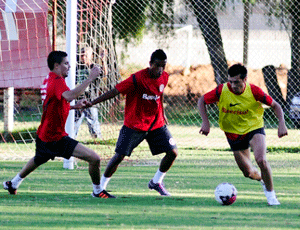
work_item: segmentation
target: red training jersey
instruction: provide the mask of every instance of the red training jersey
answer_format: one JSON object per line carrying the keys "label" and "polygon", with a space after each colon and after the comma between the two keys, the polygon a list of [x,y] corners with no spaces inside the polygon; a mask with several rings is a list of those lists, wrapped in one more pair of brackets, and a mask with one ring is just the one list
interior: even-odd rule
{"label": "red training jersey", "polygon": [[[128,79],[123,81],[116,85],[116,88],[121,94],[126,95],[125,108],[125,114],[124,125],[132,129],[139,131],[149,131],[149,129],[154,130],[161,127],[165,125],[164,116],[162,98],[164,89],[168,82],[169,75],[164,71],[159,78],[155,79],[151,78],[149,72],[149,67],[131,75]],[[135,74],[135,83],[133,77]]]}
{"label": "red training jersey", "polygon": [[45,79],[41,88],[41,91],[43,103],[43,112],[42,116],[41,123],[37,131],[37,134],[40,139],[45,142],[59,141],[63,137],[69,135],[65,131],[65,124],[69,113],[70,107],[70,103],[62,96],[63,92],[70,90],[65,81],[63,77],[59,76],[52,72],[51,71]]}

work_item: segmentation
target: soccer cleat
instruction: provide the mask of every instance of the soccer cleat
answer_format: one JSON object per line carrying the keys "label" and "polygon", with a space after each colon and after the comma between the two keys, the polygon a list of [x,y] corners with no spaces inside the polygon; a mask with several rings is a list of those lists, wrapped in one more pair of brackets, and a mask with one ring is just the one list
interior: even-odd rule
{"label": "soccer cleat", "polygon": [[273,197],[267,197],[268,204],[271,206],[280,205],[280,203],[275,196],[271,196]]}
{"label": "soccer cleat", "polygon": [[6,190],[8,190],[9,194],[14,195],[18,194],[17,193],[17,189],[13,188],[12,186],[12,182],[10,181],[7,181],[3,182],[3,188]]}
{"label": "soccer cleat", "polygon": [[95,194],[94,191],[91,195],[94,197],[107,199],[108,198],[116,198],[116,197],[110,194],[105,190],[102,190],[99,194]]}
{"label": "soccer cleat", "polygon": [[163,184],[164,183],[154,183],[152,179],[149,181],[148,188],[152,190],[156,190],[159,194],[160,193],[161,196],[171,196],[171,195],[165,188]]}

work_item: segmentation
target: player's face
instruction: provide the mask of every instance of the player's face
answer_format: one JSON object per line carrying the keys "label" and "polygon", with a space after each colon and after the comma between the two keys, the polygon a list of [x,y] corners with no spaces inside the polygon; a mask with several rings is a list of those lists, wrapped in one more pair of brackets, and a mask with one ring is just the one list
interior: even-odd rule
{"label": "player's face", "polygon": [[58,66],[58,69],[60,73],[60,75],[64,77],[64,78],[68,76],[69,68],[70,70],[70,65],[67,57],[64,57],[62,61]]}
{"label": "player's face", "polygon": [[243,93],[244,90],[246,85],[246,80],[247,78],[242,79],[241,80],[240,75],[236,75],[238,76],[230,77],[229,75],[228,79],[228,83],[229,82],[234,93],[239,94]]}
{"label": "player's face", "polygon": [[151,77],[154,78],[159,78],[162,74],[165,68],[167,61],[168,60],[159,60],[155,59],[153,63],[150,63],[149,72]]}

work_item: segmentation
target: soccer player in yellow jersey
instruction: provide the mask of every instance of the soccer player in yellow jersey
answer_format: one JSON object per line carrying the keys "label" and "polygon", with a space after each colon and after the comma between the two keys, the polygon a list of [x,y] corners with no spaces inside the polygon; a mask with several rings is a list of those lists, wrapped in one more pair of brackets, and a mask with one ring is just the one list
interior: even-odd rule
{"label": "soccer player in yellow jersey", "polygon": [[[207,136],[210,131],[210,124],[208,118],[206,107],[207,104],[218,103],[219,111],[219,122],[220,128],[224,131],[238,166],[245,176],[261,182],[269,205],[281,205],[276,197],[273,185],[272,172],[266,157],[266,144],[263,117],[264,110],[261,103],[263,103],[269,106],[273,109],[278,120],[278,137],[280,138],[288,134],[285,123],[283,111],[280,105],[271,97],[263,92],[260,88],[252,84],[247,83],[247,68],[241,64],[235,64],[230,67],[228,71],[228,82],[218,86],[213,90],[203,95],[198,102],[198,106],[203,122],[199,133]],[[250,157],[250,146],[254,153],[255,159],[260,169],[261,173],[253,166]]]}

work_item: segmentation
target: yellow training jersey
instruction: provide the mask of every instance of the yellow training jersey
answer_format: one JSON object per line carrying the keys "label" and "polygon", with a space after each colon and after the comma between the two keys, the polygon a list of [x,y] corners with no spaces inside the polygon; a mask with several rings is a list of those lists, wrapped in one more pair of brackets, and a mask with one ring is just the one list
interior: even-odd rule
{"label": "yellow training jersey", "polygon": [[221,129],[226,132],[231,133],[242,135],[250,132],[256,129],[261,128],[264,126],[263,116],[264,110],[261,103],[255,99],[250,86],[247,82],[246,87],[243,93],[239,95],[237,95],[231,92],[226,84],[224,84],[220,97],[218,105],[219,109],[219,124]]}

